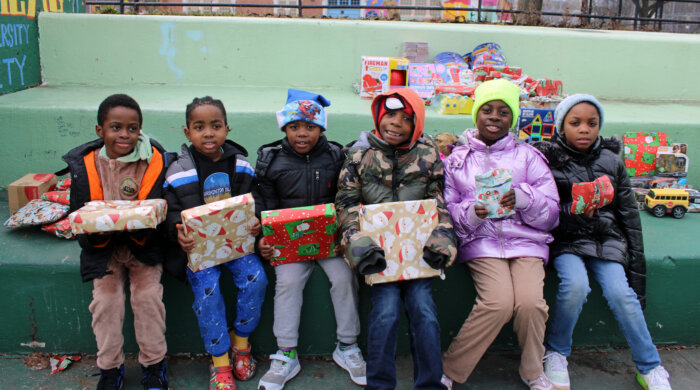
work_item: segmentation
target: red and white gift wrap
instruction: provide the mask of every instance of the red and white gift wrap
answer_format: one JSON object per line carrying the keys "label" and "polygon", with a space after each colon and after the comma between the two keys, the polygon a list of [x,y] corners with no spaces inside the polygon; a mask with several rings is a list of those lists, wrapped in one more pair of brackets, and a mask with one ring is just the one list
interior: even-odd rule
{"label": "red and white gift wrap", "polygon": [[374,240],[374,242],[384,250],[387,268],[382,272],[364,276],[367,284],[383,283],[432,277],[442,275],[442,271],[434,269],[423,260],[424,246],[431,234],[438,224],[437,204],[435,198],[425,200],[397,202],[363,205],[359,211],[361,231]]}
{"label": "red and white gift wrap", "polygon": [[255,217],[254,199],[251,193],[225,199],[182,211],[181,216],[186,235],[194,239],[196,245],[192,252],[188,254],[188,267],[194,272],[231,261],[249,254],[254,253],[255,238],[249,232]]}
{"label": "red and white gift wrap", "polygon": [[116,200],[106,201],[90,201],[82,207],[69,215],[71,230],[73,234],[97,233],[115,231],[128,231],[153,228],[165,220],[168,205],[164,199],[148,199],[139,201]]}

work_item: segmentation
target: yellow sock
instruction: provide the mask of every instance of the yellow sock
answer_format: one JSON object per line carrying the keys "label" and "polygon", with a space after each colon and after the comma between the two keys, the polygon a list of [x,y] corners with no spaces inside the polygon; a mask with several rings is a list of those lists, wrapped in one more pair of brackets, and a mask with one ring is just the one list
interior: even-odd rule
{"label": "yellow sock", "polygon": [[249,346],[248,341],[248,337],[243,337],[235,335],[232,338],[235,349],[242,350],[248,349]]}
{"label": "yellow sock", "polygon": [[212,356],[213,365],[216,367],[224,367],[229,365],[230,364],[228,352],[220,356]]}

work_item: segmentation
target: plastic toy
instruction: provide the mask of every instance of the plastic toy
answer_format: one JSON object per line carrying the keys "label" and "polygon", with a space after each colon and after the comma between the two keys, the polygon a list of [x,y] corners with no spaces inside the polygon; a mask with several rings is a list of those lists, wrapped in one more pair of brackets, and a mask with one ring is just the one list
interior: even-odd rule
{"label": "plastic toy", "polygon": [[676,189],[660,189],[656,188],[650,190],[648,194],[645,197],[644,204],[644,208],[656,217],[662,217],[668,213],[677,219],[683,218],[687,211],[689,206],[689,194],[686,190]]}

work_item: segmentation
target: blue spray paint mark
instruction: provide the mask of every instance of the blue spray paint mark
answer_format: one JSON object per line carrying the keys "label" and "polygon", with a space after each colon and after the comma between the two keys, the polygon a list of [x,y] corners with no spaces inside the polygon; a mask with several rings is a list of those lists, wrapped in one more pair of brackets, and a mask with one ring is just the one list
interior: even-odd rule
{"label": "blue spray paint mark", "polygon": [[174,23],[166,22],[161,25],[162,43],[158,53],[166,57],[168,66],[173,73],[175,73],[177,81],[184,76],[184,71],[176,66],[174,61],[177,50],[174,44],[174,33],[175,27]]}
{"label": "blue spray paint mark", "polygon": [[189,37],[189,38],[195,41],[198,41],[202,39],[203,33],[200,31],[190,31],[185,34]]}

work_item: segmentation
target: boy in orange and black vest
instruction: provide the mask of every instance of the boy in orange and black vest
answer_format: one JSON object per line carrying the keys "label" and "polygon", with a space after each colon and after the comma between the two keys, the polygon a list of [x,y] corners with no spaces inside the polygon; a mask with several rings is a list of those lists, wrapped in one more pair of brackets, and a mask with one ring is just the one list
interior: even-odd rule
{"label": "boy in orange and black vest", "polygon": [[[146,389],[168,389],[166,367],[165,310],[162,300],[163,289],[161,282],[163,259],[160,234],[155,228],[135,231],[77,235],[81,249],[81,274],[84,282],[93,281],[93,299],[89,307],[92,317],[92,326],[98,347],[97,362],[101,375],[97,389],[119,389],[123,386],[124,370],[123,336],[122,331],[125,307],[124,283],[129,280],[135,335],[140,350],[138,359],[142,367],[142,383]],[[107,97],[98,108],[96,132],[100,139],[89,142],[71,150],[62,158],[68,165],[72,179],[70,207],[72,212],[90,200],[137,200],[162,198],[165,169],[165,151],[159,144],[141,132],[142,114],[138,103],[128,95],[118,94]]]}

